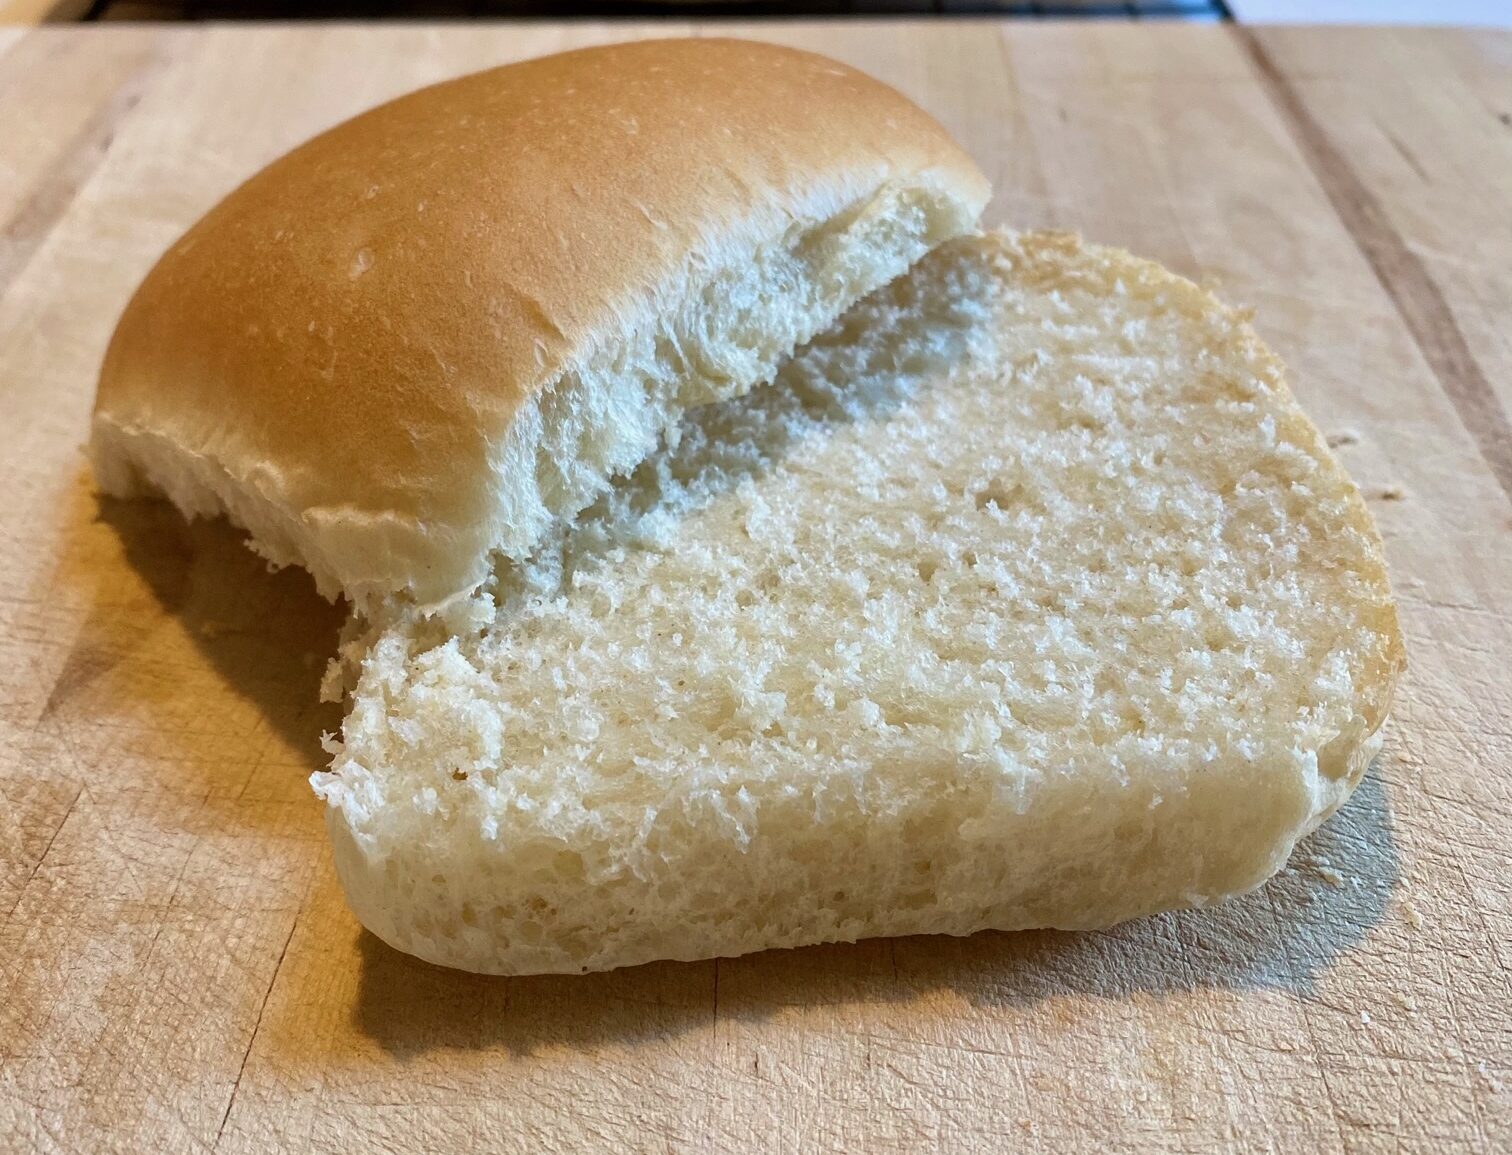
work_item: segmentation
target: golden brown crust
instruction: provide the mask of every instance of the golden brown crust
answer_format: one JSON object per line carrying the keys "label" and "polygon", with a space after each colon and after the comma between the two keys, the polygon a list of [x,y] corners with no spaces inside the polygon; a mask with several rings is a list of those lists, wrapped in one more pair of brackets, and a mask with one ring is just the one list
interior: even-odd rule
{"label": "golden brown crust", "polygon": [[694,270],[736,260],[817,214],[827,217],[899,181],[939,186],[979,210],[986,197],[985,179],[937,123],[893,89],[831,60],[790,49],[733,40],[666,40],[571,52],[475,74],[417,92],[342,124],[268,166],[217,206],[163,257],[127,308],[105,359],[97,404],[97,459],[103,459],[107,489],[136,471],[162,489],[174,487],[142,466],[149,446],[218,474],[244,507],[268,505],[282,521],[260,545],[276,560],[309,564],[326,551],[328,591],[355,549],[375,580],[416,581],[487,515],[489,453],[525,399],[665,304],[666,288]]}

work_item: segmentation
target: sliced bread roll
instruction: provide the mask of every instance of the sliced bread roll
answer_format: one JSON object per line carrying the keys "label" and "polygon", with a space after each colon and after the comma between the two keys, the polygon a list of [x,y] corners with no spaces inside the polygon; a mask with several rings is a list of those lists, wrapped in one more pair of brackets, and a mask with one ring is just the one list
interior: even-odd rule
{"label": "sliced bread roll", "polygon": [[1089,928],[1164,909],[1202,905],[1258,886],[1351,790],[1374,753],[1404,656],[1378,537],[1358,493],[1290,397],[1277,362],[1242,319],[1191,284],[1129,255],[1046,235],[957,240],[864,302],[787,364],[774,386],[688,413],[653,457],[523,563],[502,567],[484,593],[444,617],[391,622],[368,651],[330,772],[318,774],[343,885],[361,922],[395,947],[448,966],[493,973],[572,972],[879,935],[1035,927]]}
{"label": "sliced bread roll", "polygon": [[826,58],[770,45],[720,39],[651,41],[577,51],[479,73],[413,93],[330,130],[258,173],[199,222],[160,260],[127,308],[103,363],[92,448],[101,486],[117,495],[163,491],[188,515],[229,514],[272,562],[307,566],[322,591],[368,608],[394,596],[425,606],[443,603],[482,582],[496,558],[524,560],[555,521],[571,517],[647,454],[686,407],[742,394],[861,296],[894,278],[933,246],[972,229],[989,195],[982,173],[935,121],[891,88]]}

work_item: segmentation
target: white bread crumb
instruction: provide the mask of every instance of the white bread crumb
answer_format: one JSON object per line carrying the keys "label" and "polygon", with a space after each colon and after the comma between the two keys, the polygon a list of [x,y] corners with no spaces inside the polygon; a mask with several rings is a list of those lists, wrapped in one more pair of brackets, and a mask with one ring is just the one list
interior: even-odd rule
{"label": "white bread crumb", "polygon": [[1410,900],[1403,900],[1402,907],[1405,917],[1414,930],[1423,930],[1425,920],[1421,913]]}
{"label": "white bread crumb", "polygon": [[985,238],[949,246],[855,310],[786,366],[776,386],[690,414],[666,446],[525,567],[503,570],[486,594],[448,620],[375,622],[332,769],[313,780],[327,802],[338,868],[355,912],[382,939],[435,962],[498,973],[574,971],[877,935],[1043,926],[1088,927],[1248,891],[1281,866],[1295,842],[1346,798],[1375,748],[1401,654],[1378,542],[1358,494],[1289,397],[1277,364],[1233,313],[1157,267],[1059,236]]}

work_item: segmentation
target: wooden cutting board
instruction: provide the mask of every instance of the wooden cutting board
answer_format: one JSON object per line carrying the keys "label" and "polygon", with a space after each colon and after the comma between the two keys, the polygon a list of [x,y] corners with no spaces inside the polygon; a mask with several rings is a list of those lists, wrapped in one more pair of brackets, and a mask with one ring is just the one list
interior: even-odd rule
{"label": "wooden cutting board", "polygon": [[82,451],[96,367],[117,314],[157,253],[234,183],[316,130],[411,87],[493,63],[654,30],[586,24],[0,30],[0,1015],[0,1151],[720,1151],[1053,1150],[1504,1151],[1512,1149],[1512,619],[1512,35],[950,22],[756,25],[738,31],[824,50],[885,77],[939,115],[980,159],[999,189],[992,222],[1073,228],[1158,259],[1258,309],[1258,325],[1293,366],[1297,392],[1362,486],[1387,542],[1413,662],[1381,758],[1355,798],[1265,889],[1220,909],[1143,920],[1111,931],[887,940],[573,978],[486,979],[426,967],[364,935],[343,904],[307,778],[340,714],[315,700],[340,617],[297,572],[271,576],[224,525],[186,525],[162,506],[96,502]]}

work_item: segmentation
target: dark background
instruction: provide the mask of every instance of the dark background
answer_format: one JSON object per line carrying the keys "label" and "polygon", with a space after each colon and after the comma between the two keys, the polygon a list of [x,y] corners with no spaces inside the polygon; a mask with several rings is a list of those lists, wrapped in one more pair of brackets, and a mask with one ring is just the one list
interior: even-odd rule
{"label": "dark background", "polygon": [[1125,3],[1085,0],[851,0],[635,0],[389,0],[95,0],[84,19],[317,19],[533,18],[629,18],[666,17],[707,19],[713,17],[750,18],[842,17],[849,16],[993,15],[1031,19],[1150,19],[1216,21],[1230,18],[1224,0],[1131,0]]}

